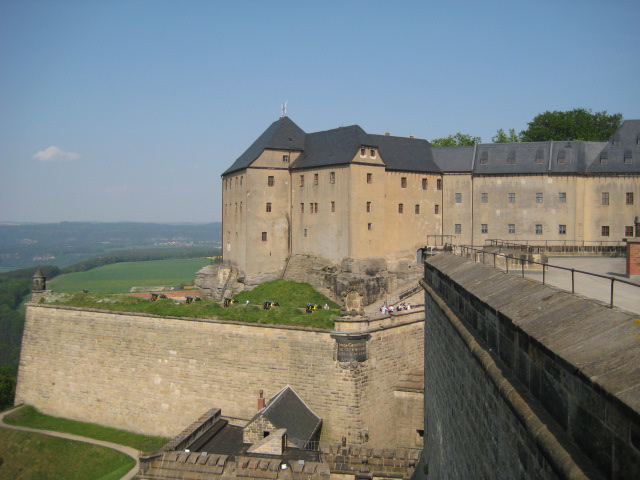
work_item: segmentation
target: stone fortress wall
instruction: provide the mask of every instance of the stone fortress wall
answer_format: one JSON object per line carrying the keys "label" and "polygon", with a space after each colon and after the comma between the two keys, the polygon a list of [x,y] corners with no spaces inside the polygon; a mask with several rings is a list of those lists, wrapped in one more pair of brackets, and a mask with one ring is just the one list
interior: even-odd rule
{"label": "stone fortress wall", "polygon": [[443,254],[427,259],[424,281],[426,310],[425,343],[425,445],[421,478],[445,479],[462,478],[594,478],[628,479],[640,477],[640,378],[638,374],[640,325],[636,316],[562,291],[448,254]]}
{"label": "stone fortress wall", "polygon": [[[403,372],[422,368],[424,312],[417,310],[407,315],[373,321],[358,332],[344,333],[279,326],[242,324],[209,319],[170,318],[138,314],[30,304],[27,310],[16,398],[16,403],[28,403],[48,414],[154,435],[174,436],[210,408],[221,408],[223,415],[248,420],[257,412],[258,391],[263,390],[267,399],[289,384],[323,421],[321,441],[339,443],[344,435],[350,444],[366,444],[370,446],[389,446],[388,432],[396,432],[396,446],[416,447],[415,431],[422,426],[422,411],[417,412],[413,426],[394,416],[394,389]],[[403,408],[415,408],[415,403],[402,398]],[[344,343],[358,343],[357,351],[338,343]]]}

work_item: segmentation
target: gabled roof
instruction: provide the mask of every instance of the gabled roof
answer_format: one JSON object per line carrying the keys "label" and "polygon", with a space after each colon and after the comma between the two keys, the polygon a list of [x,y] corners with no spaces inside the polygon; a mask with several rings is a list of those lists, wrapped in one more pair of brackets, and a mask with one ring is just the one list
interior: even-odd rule
{"label": "gabled roof", "polygon": [[304,151],[301,155],[291,166],[292,169],[296,169],[350,163],[358,151],[361,146],[375,146],[370,136],[359,125],[352,125],[335,129],[307,134],[305,140]]}
{"label": "gabled roof", "polygon": [[436,163],[433,156],[431,146],[426,140],[422,139],[382,135],[369,135],[373,142],[373,145],[378,147],[380,155],[388,170],[396,170],[418,172],[435,172],[439,173],[440,169]]}
{"label": "gabled roof", "polygon": [[311,410],[300,398],[290,386],[286,386],[273,397],[270,400],[266,407],[259,412],[254,419],[262,415],[277,428],[286,428],[288,440],[295,444],[299,448],[303,448],[306,444],[313,436],[321,424],[321,419],[311,411]]}
{"label": "gabled roof", "polygon": [[474,148],[473,146],[441,147],[432,147],[431,148],[434,159],[442,172],[470,172],[472,168]]}
{"label": "gabled roof", "polygon": [[291,120],[285,116],[272,123],[258,138],[222,175],[226,175],[235,171],[243,169],[249,166],[265,149],[284,150],[303,150],[305,141],[305,132],[301,129]]}

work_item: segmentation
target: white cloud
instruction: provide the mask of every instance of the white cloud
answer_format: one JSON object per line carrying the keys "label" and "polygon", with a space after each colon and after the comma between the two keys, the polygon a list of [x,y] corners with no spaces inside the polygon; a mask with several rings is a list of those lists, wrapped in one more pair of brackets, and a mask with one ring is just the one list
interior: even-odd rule
{"label": "white cloud", "polygon": [[129,192],[130,190],[129,186],[125,184],[122,185],[114,186],[113,186],[105,188],[105,192],[110,195],[117,196],[123,195]]}
{"label": "white cloud", "polygon": [[72,161],[79,158],[79,154],[72,152],[66,152],[56,146],[51,146],[43,150],[39,151],[33,155],[33,158],[42,161],[59,162]]}

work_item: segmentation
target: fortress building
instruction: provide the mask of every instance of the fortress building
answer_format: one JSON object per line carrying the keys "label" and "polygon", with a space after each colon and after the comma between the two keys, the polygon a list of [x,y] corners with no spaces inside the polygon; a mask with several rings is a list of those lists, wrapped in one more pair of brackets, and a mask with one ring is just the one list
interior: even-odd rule
{"label": "fortress building", "polygon": [[416,254],[424,245],[439,245],[445,242],[480,245],[492,238],[533,243],[564,242],[570,245],[621,241],[639,235],[640,197],[640,120],[625,121],[609,142],[561,141],[473,145],[468,147],[433,147],[424,139],[369,134],[356,125],[307,134],[286,116],[273,123],[222,175],[223,203],[223,259],[248,276],[281,275],[292,255],[316,256],[336,265],[348,263],[352,271],[365,270],[372,264],[393,271],[416,263]]}

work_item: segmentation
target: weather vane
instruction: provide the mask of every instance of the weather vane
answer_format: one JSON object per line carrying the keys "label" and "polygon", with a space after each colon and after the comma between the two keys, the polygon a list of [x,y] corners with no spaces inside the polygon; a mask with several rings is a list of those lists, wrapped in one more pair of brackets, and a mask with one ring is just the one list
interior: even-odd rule
{"label": "weather vane", "polygon": [[286,101],[282,104],[281,108],[282,112],[282,117],[286,116],[286,111],[287,103]]}

